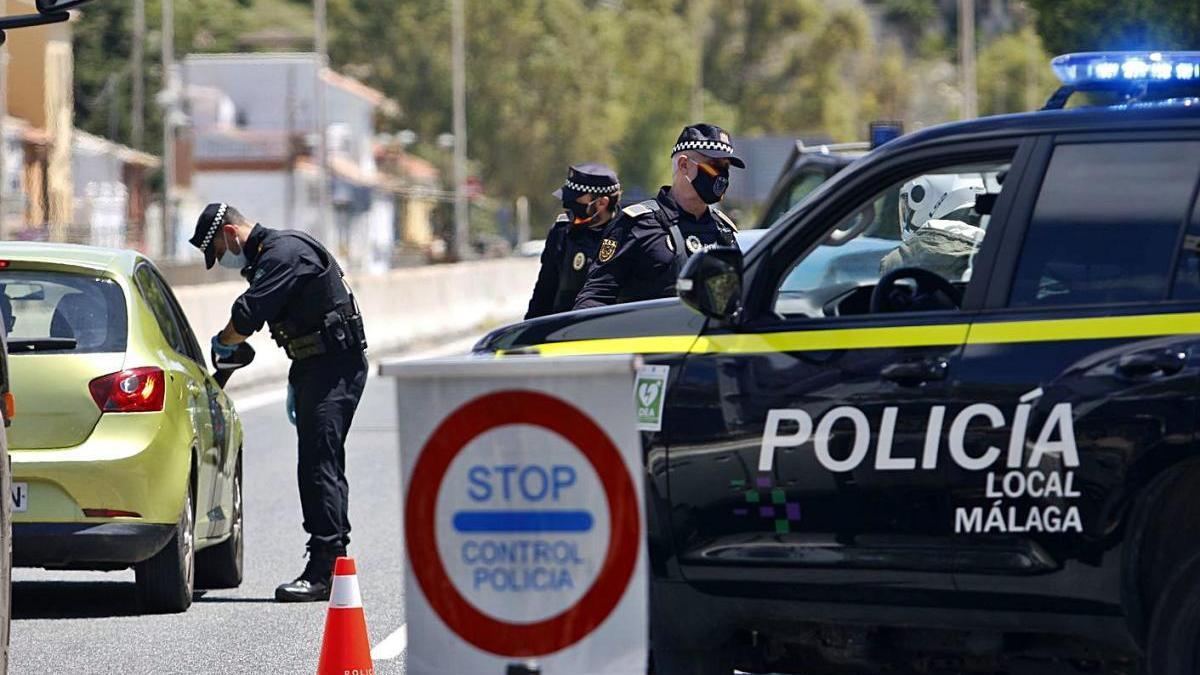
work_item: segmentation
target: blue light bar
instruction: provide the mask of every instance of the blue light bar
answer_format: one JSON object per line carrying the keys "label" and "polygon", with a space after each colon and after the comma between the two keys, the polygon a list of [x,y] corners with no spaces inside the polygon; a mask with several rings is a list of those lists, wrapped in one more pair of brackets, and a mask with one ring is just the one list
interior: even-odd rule
{"label": "blue light bar", "polygon": [[1097,52],[1062,55],[1054,58],[1051,64],[1055,73],[1064,85],[1076,87],[1097,84],[1130,82],[1145,83],[1200,82],[1200,51],[1182,52]]}

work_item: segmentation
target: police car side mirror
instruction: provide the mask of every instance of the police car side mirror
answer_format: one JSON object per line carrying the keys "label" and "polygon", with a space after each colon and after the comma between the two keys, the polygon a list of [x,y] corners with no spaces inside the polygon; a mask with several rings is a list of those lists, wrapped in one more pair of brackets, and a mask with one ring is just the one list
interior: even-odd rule
{"label": "police car side mirror", "polygon": [[685,265],[677,282],[677,293],[684,303],[705,316],[725,322],[734,320],[742,308],[742,253],[737,247],[715,247],[694,253]]}

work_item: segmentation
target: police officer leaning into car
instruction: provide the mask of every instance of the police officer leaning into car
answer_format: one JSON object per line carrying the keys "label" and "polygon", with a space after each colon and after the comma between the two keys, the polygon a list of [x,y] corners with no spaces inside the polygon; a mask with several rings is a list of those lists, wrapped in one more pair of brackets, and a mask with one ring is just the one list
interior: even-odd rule
{"label": "police officer leaning into car", "polygon": [[696,124],[684,128],[672,151],[673,173],[672,185],[663,187],[654,199],[626,207],[619,218],[607,229],[588,277],[576,300],[575,309],[580,309],[675,295],[675,280],[689,256],[703,249],[715,246],[735,246],[736,226],[730,218],[713,206],[721,200],[729,184],[730,167],[746,168],[744,162],[736,156],[729,135],[721,128],[708,124]]}
{"label": "police officer leaning into car", "polygon": [[272,336],[293,362],[289,374],[288,412],[299,436],[298,477],[304,528],[308,533],[308,562],[301,576],[276,588],[276,600],[283,602],[323,601],[329,598],[334,559],[346,554],[350,530],[344,444],[367,380],[366,342],[362,318],[339,265],[327,249],[306,233],[255,226],[227,204],[210,204],[199,219],[191,243],[203,252],[208,270],[217,262],[224,267],[240,270],[251,286],[235,301],[228,326],[212,339],[213,360],[231,359],[238,345],[267,324]]}
{"label": "police officer leaning into car", "polygon": [[586,280],[589,268],[594,263],[606,228],[619,214],[620,183],[615,172],[604,164],[586,163],[570,167],[566,181],[553,195],[561,201],[566,212],[559,215],[557,221],[547,234],[546,245],[541,257],[541,266],[525,319],[529,319],[572,310],[576,297]]}

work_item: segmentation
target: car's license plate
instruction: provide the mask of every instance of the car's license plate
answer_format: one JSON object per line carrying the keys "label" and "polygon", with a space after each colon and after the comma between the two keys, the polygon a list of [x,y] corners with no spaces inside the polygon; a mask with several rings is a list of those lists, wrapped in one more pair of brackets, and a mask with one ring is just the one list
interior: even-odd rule
{"label": "car's license plate", "polygon": [[26,512],[28,508],[29,492],[28,483],[13,483],[11,487],[12,512]]}

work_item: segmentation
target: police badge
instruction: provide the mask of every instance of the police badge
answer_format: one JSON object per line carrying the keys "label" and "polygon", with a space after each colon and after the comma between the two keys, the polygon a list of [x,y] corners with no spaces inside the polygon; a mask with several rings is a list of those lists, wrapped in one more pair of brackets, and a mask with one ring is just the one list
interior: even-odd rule
{"label": "police badge", "polygon": [[576,272],[582,270],[586,262],[586,257],[583,252],[577,252],[573,260],[573,268]]}
{"label": "police badge", "polygon": [[686,246],[689,253],[694,254],[701,250],[702,244],[699,238],[694,235],[689,235],[686,240]]}
{"label": "police badge", "polygon": [[617,241],[610,239],[604,239],[601,244],[598,254],[598,260],[602,263],[608,263],[613,257],[617,250]]}

